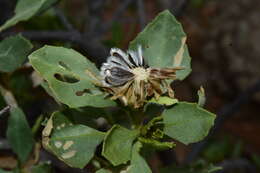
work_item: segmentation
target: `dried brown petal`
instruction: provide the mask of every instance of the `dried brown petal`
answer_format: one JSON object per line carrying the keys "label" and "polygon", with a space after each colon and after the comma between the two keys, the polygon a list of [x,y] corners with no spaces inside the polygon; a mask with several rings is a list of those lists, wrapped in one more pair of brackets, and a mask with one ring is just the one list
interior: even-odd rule
{"label": "dried brown petal", "polygon": [[119,49],[115,48],[111,49],[110,54],[112,55],[108,58],[107,62],[102,65],[101,70],[101,75],[103,79],[104,90],[108,92],[112,95],[111,99],[120,99],[124,105],[131,105],[136,108],[143,106],[148,96],[153,96],[158,99],[161,95],[167,91],[170,97],[174,97],[174,93],[171,86],[165,81],[169,79],[174,80],[176,77],[176,71],[184,68],[179,67],[171,68],[151,68],[145,64],[142,55],[142,51],[140,46],[137,51],[139,52],[129,51],[126,53]]}

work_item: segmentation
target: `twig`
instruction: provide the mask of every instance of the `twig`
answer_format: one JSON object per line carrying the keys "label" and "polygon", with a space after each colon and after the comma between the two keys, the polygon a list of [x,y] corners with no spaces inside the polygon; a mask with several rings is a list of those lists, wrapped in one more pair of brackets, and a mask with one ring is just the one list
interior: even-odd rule
{"label": "twig", "polygon": [[260,91],[260,80],[252,86],[247,89],[244,93],[240,95],[231,103],[223,107],[217,114],[218,115],[214,126],[211,130],[208,136],[202,141],[198,143],[193,145],[192,150],[188,155],[185,161],[185,163],[191,163],[200,153],[205,147],[207,145],[209,138],[215,134],[222,125],[224,121],[228,118],[229,118],[240,109],[242,105],[247,103],[254,94]]}
{"label": "twig", "polygon": [[[108,49],[105,47],[100,43],[89,38],[83,39],[82,35],[79,32],[75,31],[24,31],[26,32],[21,32],[22,35],[27,38],[32,40],[41,41],[61,41],[73,43],[77,45],[85,51],[90,56],[89,58],[95,62],[98,65],[105,61],[106,57],[108,54]],[[4,37],[12,35],[17,34],[16,32],[9,32],[7,33],[1,33],[0,37]]]}
{"label": "twig", "polygon": [[120,6],[118,7],[110,21],[109,21],[104,24],[102,29],[101,30],[101,34],[105,33],[106,32],[112,27],[114,22],[120,17],[122,17],[122,14],[130,4],[131,3],[135,0],[122,0],[122,2]]}
{"label": "twig", "polygon": [[10,106],[9,105],[7,106],[1,110],[0,111],[0,116],[7,112],[8,110],[9,112]]}
{"label": "twig", "polygon": [[191,0],[180,0],[177,6],[175,5],[176,3],[176,1],[171,1],[172,4],[171,7],[172,10],[171,10],[173,14],[177,17],[181,16],[188,5],[190,1]]}
{"label": "twig", "polygon": [[246,167],[247,173],[256,173],[256,167],[247,160],[245,159],[236,159],[234,160],[226,160],[217,165],[218,166],[222,167],[223,169],[216,172],[217,173],[224,173],[230,171],[234,169],[245,169]]}
{"label": "twig", "polygon": [[57,7],[55,7],[54,10],[56,14],[56,15],[60,20],[61,22],[68,31],[75,31],[75,30],[72,25],[67,19],[63,12]]}
{"label": "twig", "polygon": [[145,8],[143,0],[137,0],[137,4],[138,10],[139,20],[141,28],[142,29],[145,27],[146,21]]}
{"label": "twig", "polygon": [[0,150],[6,150],[11,149],[11,147],[7,140],[2,138],[0,138]]}
{"label": "twig", "polygon": [[0,25],[1,25],[5,22],[6,22],[7,19],[12,15],[12,11],[11,8],[14,2],[12,2],[9,0],[1,0],[0,3],[1,10],[0,13]]}
{"label": "twig", "polygon": [[18,105],[16,100],[12,93],[4,88],[1,84],[0,87],[0,92],[4,99],[7,104],[11,107],[18,107]]}
{"label": "twig", "polygon": [[96,35],[100,32],[102,20],[102,9],[103,9],[105,4],[104,1],[105,0],[88,0],[87,6],[88,10],[88,15],[86,23],[89,25],[87,26],[86,26],[84,35],[93,36],[91,37],[96,37]]}
{"label": "twig", "polygon": [[[77,42],[81,39],[80,33],[76,31],[24,31],[26,32],[21,32],[21,33],[23,36],[33,40],[39,41],[52,40],[58,40],[62,41]],[[7,32],[2,34],[2,37],[5,37],[17,34],[16,32]]]}
{"label": "twig", "polygon": [[42,125],[43,124],[41,124],[44,119],[44,116],[42,115],[40,115],[36,120],[32,128],[32,133],[35,137],[38,131]]}

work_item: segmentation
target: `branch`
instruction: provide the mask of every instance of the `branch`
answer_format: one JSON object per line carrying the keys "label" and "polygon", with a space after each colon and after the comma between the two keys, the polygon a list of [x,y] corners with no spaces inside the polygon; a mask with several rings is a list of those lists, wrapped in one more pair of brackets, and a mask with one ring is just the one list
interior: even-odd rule
{"label": "branch", "polygon": [[7,106],[1,110],[0,111],[0,116],[4,114],[10,110],[10,106],[9,105]]}
{"label": "branch", "polygon": [[177,1],[173,1],[169,2],[172,4],[170,5],[172,13],[177,17],[180,17],[182,15],[186,8],[189,4],[190,0],[179,0],[178,2],[180,3],[177,3],[179,5],[176,5],[176,2]]}
{"label": "branch", "polygon": [[0,87],[0,93],[3,97],[6,103],[11,107],[18,107],[17,101],[16,100],[12,93],[4,88],[1,84]]}
{"label": "branch", "polygon": [[137,0],[138,13],[139,17],[139,22],[142,30],[145,26],[146,24],[146,21],[145,8],[143,0]]}
{"label": "branch", "polygon": [[1,6],[0,15],[0,25],[2,25],[5,21],[6,23],[6,21],[12,14],[12,7],[14,2],[9,0],[0,0],[0,8]]}
{"label": "branch", "polygon": [[100,27],[101,27],[103,22],[102,19],[102,11],[104,7],[105,3],[104,0],[87,0],[88,15],[86,23],[89,25],[87,26],[86,26],[84,35],[88,35],[94,37],[100,32]]}
{"label": "branch", "polygon": [[67,19],[63,12],[57,7],[54,7],[54,12],[55,10],[56,15],[60,20],[61,22],[68,31],[75,31],[75,30],[72,25]]}
{"label": "branch", "polygon": [[190,163],[197,158],[197,157],[205,147],[207,144],[210,137],[214,135],[223,124],[226,119],[229,118],[240,109],[242,105],[248,103],[253,95],[258,92],[260,91],[260,80],[257,82],[252,86],[248,88],[245,92],[240,95],[231,103],[227,105],[220,109],[220,111],[216,114],[218,115],[216,121],[215,119],[215,124],[213,128],[211,130],[208,136],[202,141],[192,146],[192,150],[188,155],[185,161],[185,163]]}
{"label": "branch", "polygon": [[222,167],[223,169],[219,171],[215,172],[218,173],[223,173],[236,169],[242,169],[246,168],[247,172],[250,173],[256,173],[256,167],[247,160],[245,159],[235,159],[233,160],[226,160],[217,165],[218,166]]}
{"label": "branch", "polygon": [[[72,42],[77,42],[79,41],[81,37],[79,32],[75,31],[23,31],[25,32],[21,32],[21,33],[23,36],[36,41],[56,40]],[[7,32],[2,34],[2,37],[5,37],[13,35],[18,34],[17,32]]]}
{"label": "branch", "polygon": [[0,149],[3,150],[7,150],[11,149],[11,147],[7,140],[2,138],[0,138]]}
{"label": "branch", "polygon": [[[91,57],[88,58],[92,60],[99,66],[103,62],[104,62],[109,52],[107,48],[97,41],[93,40],[90,38],[84,39],[81,34],[77,31],[24,31],[26,32],[21,32],[22,35],[27,38],[31,40],[40,41],[58,41],[69,42],[77,45],[81,48]],[[0,37],[6,37],[11,35],[18,34],[15,32],[5,32],[0,35]]]}
{"label": "branch", "polygon": [[101,29],[101,34],[105,33],[106,32],[112,27],[114,22],[119,18],[122,17],[122,14],[126,9],[134,0],[122,0],[122,3],[121,4],[114,13],[114,14],[110,21],[106,22]]}

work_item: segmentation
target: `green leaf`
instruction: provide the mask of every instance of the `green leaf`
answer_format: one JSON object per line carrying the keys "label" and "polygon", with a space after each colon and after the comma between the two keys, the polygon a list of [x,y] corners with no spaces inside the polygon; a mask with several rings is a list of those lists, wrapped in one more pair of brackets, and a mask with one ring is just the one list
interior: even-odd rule
{"label": "green leaf", "polygon": [[61,160],[72,167],[80,168],[84,168],[85,166],[91,159],[94,155],[97,146],[101,143],[105,136],[104,133],[83,125],[73,125],[69,119],[59,112],[55,112],[49,120],[43,132],[43,146],[54,154]]}
{"label": "green leaf", "polygon": [[180,67],[184,67],[184,70],[177,71],[177,78],[181,80],[188,76],[191,71],[190,63],[191,59],[188,52],[188,49],[185,43],[186,41],[186,36],[183,30],[181,25],[170,12],[167,10],[162,12],[148,25],[145,28],[130,44],[130,49],[136,49],[138,45],[142,45],[144,51],[144,55],[145,59],[149,66],[154,67],[158,67],[162,68],[169,67],[167,68]]}
{"label": "green leaf", "polygon": [[45,81],[41,81],[43,82],[40,84],[43,89],[44,87],[44,89],[47,93],[48,94],[52,97],[53,97],[56,102],[60,104],[60,102],[59,101],[53,93],[50,87],[49,88],[49,84]]}
{"label": "green leaf", "polygon": [[136,138],[139,132],[135,130],[130,130],[125,128],[118,125],[114,125],[107,133],[107,134],[104,141],[102,151],[102,155],[107,159],[115,166],[125,163],[131,159],[131,154],[133,142]]}
{"label": "green leaf", "polygon": [[201,140],[205,137],[206,137],[211,127],[213,126],[215,118],[215,114],[211,113],[200,107],[196,104],[192,103],[180,102],[177,104],[169,109],[165,109],[165,110],[162,115],[163,115],[164,129],[165,134],[185,144],[187,144],[197,142]]}
{"label": "green leaf", "polygon": [[173,142],[162,142],[151,138],[147,138],[139,137],[138,140],[144,144],[149,145],[157,149],[161,150],[170,149],[176,146],[177,145]]}
{"label": "green leaf", "polygon": [[10,116],[8,121],[7,138],[13,150],[18,156],[19,160],[23,163],[27,160],[32,150],[34,145],[34,141],[32,133],[25,116],[23,112],[20,108],[16,107],[12,107],[10,111]]}
{"label": "green leaf", "polygon": [[45,2],[44,3],[38,11],[38,13],[44,12],[44,11],[48,9],[59,0],[45,0]]}
{"label": "green leaf", "polygon": [[95,172],[97,173],[113,173],[109,170],[105,169],[101,169],[97,171]]}
{"label": "green leaf", "polygon": [[163,105],[170,106],[179,102],[177,101],[179,100],[171,98],[166,96],[162,96],[157,99],[153,97],[152,99],[147,102],[150,103],[154,103]]}
{"label": "green leaf", "polygon": [[95,65],[88,60],[83,56],[77,52],[71,49],[61,47],[49,46],[44,46],[44,47],[32,53],[29,57],[30,62],[34,68],[48,83],[50,89],[57,99],[61,102],[73,108],[87,106],[100,107],[104,107],[115,106],[115,102],[109,99],[105,99],[104,93],[99,90],[98,89],[95,84],[99,85],[100,81],[98,77],[99,72]]}
{"label": "green leaf", "polygon": [[136,142],[133,147],[132,155],[131,160],[131,161],[130,165],[126,171],[126,173],[152,173],[151,169],[150,168],[144,159],[139,153],[141,148],[142,148],[142,144],[140,142]]}
{"label": "green leaf", "polygon": [[35,166],[33,166],[32,171],[32,173],[54,173],[54,172],[50,164],[51,163],[44,162],[46,163],[41,163]]}
{"label": "green leaf", "polygon": [[6,171],[0,168],[0,173],[14,173],[11,171]]}
{"label": "green leaf", "polygon": [[15,173],[22,173],[19,167],[16,167],[15,170],[14,168],[12,172]]}
{"label": "green leaf", "polygon": [[130,115],[126,111],[121,108],[117,107],[108,107],[104,108],[90,107],[83,107],[81,108],[77,108],[73,109],[71,108],[63,110],[62,113],[66,116],[70,116],[70,119],[77,124],[81,124],[94,128],[96,128],[100,126],[99,120],[102,120],[99,118],[104,118],[103,120],[110,125],[118,124],[127,128],[131,128],[132,123]]}
{"label": "green leaf", "polygon": [[214,166],[213,164],[210,164],[207,170],[207,173],[214,173],[214,172],[222,170],[222,167],[218,166]]}
{"label": "green leaf", "polygon": [[21,21],[25,21],[29,19],[33,16],[40,10],[50,5],[55,1],[51,0],[18,0],[15,10],[15,15],[10,19],[5,22],[0,28],[0,32],[10,27],[15,25],[19,22]]}
{"label": "green leaf", "polygon": [[31,42],[20,35],[15,35],[17,36],[12,36],[5,39],[0,42],[0,71],[7,72],[11,72],[13,71],[23,64],[26,59],[28,54],[32,48],[34,46],[30,43]]}

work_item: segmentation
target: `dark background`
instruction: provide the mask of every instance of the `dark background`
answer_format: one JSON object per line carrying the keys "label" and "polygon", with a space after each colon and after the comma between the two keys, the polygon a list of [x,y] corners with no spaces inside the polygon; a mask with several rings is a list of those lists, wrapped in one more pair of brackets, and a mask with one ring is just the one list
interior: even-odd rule
{"label": "dark background", "polygon": [[[36,49],[45,44],[60,45],[73,48],[85,55],[99,66],[105,61],[110,47],[118,47],[126,50],[129,42],[162,10],[169,9],[182,24],[188,39],[188,45],[192,59],[192,67],[193,71],[190,76],[183,81],[175,84],[177,98],[181,100],[197,102],[197,91],[201,85],[205,88],[207,98],[206,109],[217,114],[217,120],[208,138],[197,144],[186,146],[178,143],[177,148],[173,151],[158,152],[149,162],[155,173],[161,165],[170,166],[173,162],[181,166],[193,163],[198,159],[202,159],[208,162],[223,166],[223,170],[218,172],[248,173],[259,171],[260,165],[260,108],[260,47],[260,0],[142,0],[67,0],[58,2],[51,10],[34,17],[27,22],[23,22],[0,34],[0,39],[19,32],[32,41]],[[47,112],[53,107],[54,101],[39,87],[33,88],[30,80],[31,69],[25,66],[10,74],[0,74],[0,83],[13,92],[19,104],[26,113],[28,121],[32,125],[39,114]],[[0,153],[0,168],[11,168],[16,164],[5,140],[5,132],[7,115],[0,118],[0,145],[2,149]],[[16,1],[12,0],[0,0],[0,25],[12,16]],[[54,168],[59,172],[84,172],[76,169],[70,169],[44,151],[42,160],[52,160]],[[0,110],[6,105],[0,97]]]}

